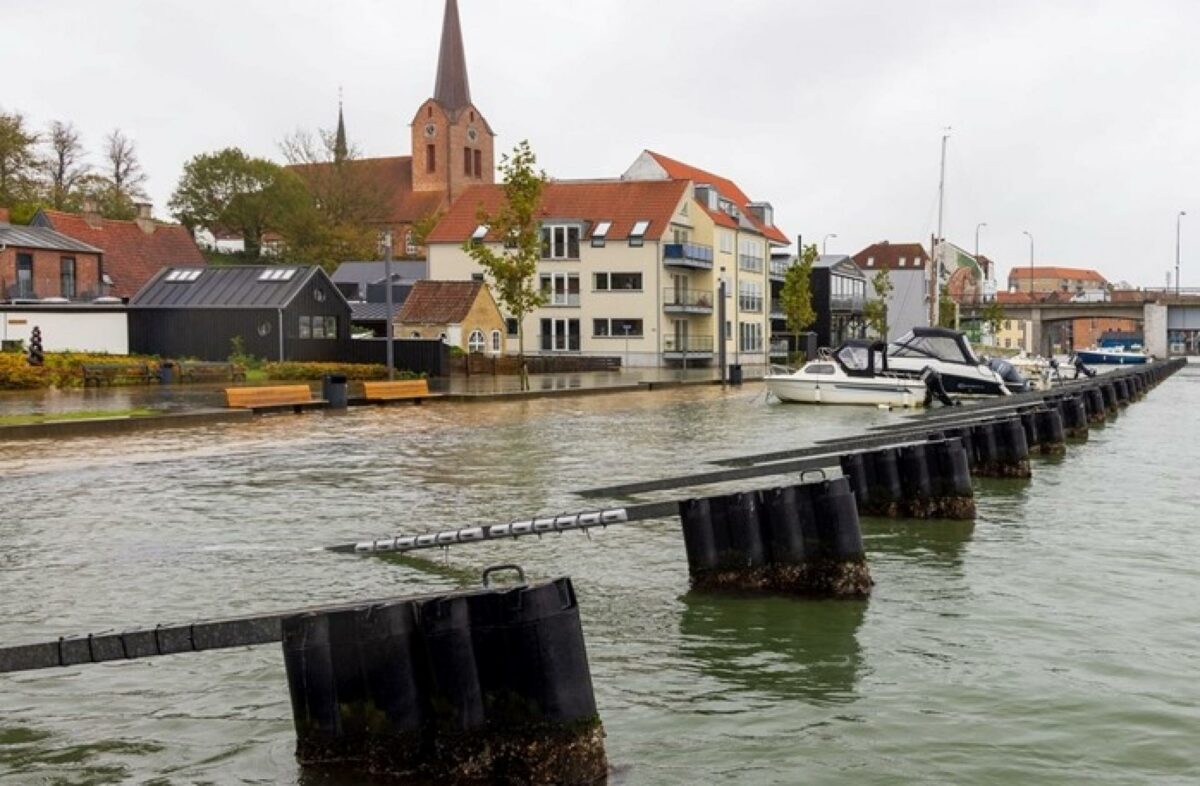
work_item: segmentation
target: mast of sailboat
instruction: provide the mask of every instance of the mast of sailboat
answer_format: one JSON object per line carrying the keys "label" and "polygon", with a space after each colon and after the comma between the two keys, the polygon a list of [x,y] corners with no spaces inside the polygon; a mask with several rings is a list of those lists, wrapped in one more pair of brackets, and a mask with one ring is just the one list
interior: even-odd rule
{"label": "mast of sailboat", "polygon": [[931,245],[931,256],[929,276],[930,325],[935,326],[939,325],[940,311],[940,294],[941,246],[944,241],[943,234],[946,158],[947,148],[951,127],[946,127],[942,138],[941,149],[941,159],[938,198],[938,214],[937,233]]}

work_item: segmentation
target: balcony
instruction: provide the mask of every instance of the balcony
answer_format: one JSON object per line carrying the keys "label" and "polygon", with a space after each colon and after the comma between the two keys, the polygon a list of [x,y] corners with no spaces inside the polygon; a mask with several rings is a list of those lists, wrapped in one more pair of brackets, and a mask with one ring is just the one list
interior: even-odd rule
{"label": "balcony", "polygon": [[739,269],[751,272],[763,272],[764,261],[761,257],[745,254],[739,254],[738,258],[739,262]]}
{"label": "balcony", "polygon": [[740,295],[738,301],[739,309],[741,312],[754,313],[761,313],[763,309],[763,299],[761,296],[745,295]]}
{"label": "balcony", "polygon": [[668,335],[663,338],[663,354],[665,358],[674,359],[680,359],[686,356],[711,356],[714,351],[714,338],[710,336],[681,336]]}
{"label": "balcony", "polygon": [[714,259],[713,247],[690,243],[664,244],[663,249],[664,264],[668,266],[709,270],[713,269]]}
{"label": "balcony", "polygon": [[665,312],[683,314],[712,314],[714,296],[711,292],[699,290],[666,288],[663,295],[663,307]]}
{"label": "balcony", "polygon": [[769,270],[770,279],[781,282],[785,280],[787,272],[794,264],[794,260],[789,259],[787,260],[771,260]]}
{"label": "balcony", "polygon": [[781,321],[785,321],[787,317],[782,309],[774,306],[772,306],[769,316],[771,320]]}
{"label": "balcony", "polygon": [[543,307],[554,308],[579,308],[581,304],[579,292],[570,293],[562,292],[546,292],[546,301]]}
{"label": "balcony", "polygon": [[581,351],[581,335],[568,335],[558,334],[554,335],[540,334],[538,338],[538,347],[542,353],[577,353]]}
{"label": "balcony", "polygon": [[787,358],[790,354],[789,342],[786,339],[782,340],[775,340],[771,341],[769,350],[771,358]]}
{"label": "balcony", "polygon": [[834,296],[830,298],[830,307],[832,311],[856,313],[862,313],[865,305],[865,298],[860,296]]}

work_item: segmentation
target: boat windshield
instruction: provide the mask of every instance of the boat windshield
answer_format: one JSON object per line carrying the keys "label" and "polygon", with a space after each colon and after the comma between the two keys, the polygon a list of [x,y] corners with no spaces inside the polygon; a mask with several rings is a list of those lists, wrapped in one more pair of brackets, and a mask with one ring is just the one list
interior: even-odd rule
{"label": "boat windshield", "polygon": [[870,351],[868,347],[848,345],[840,348],[836,353],[836,358],[846,371],[866,371],[870,365]]}
{"label": "boat windshield", "polygon": [[889,349],[889,356],[897,357],[933,358],[948,362],[978,365],[979,361],[961,338],[947,335],[916,335],[911,331],[893,343]]}

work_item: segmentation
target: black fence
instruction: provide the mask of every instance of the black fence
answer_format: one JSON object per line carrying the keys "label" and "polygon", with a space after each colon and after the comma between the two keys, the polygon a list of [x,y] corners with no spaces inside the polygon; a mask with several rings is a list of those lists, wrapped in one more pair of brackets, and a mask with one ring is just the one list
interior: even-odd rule
{"label": "black fence", "polygon": [[[394,339],[394,368],[425,374],[430,377],[449,377],[451,354],[449,345],[439,339]],[[352,339],[348,345],[346,362],[385,364],[387,339],[383,338]]]}

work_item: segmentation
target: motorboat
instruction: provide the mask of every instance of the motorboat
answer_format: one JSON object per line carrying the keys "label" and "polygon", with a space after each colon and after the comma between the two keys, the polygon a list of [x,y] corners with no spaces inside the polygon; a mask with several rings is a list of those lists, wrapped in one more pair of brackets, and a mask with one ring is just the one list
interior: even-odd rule
{"label": "motorboat", "polygon": [[1082,363],[1094,365],[1141,365],[1149,362],[1150,356],[1143,352],[1114,348],[1093,348],[1078,350],[1074,354]]}
{"label": "motorboat", "polygon": [[889,345],[887,355],[891,371],[914,377],[923,374],[927,369],[938,373],[947,392],[952,395],[967,396],[1002,396],[1012,394],[1002,376],[975,356],[964,334],[958,331],[936,327],[916,327]]}
{"label": "motorboat", "polygon": [[924,405],[927,389],[926,382],[921,378],[893,373],[888,369],[887,346],[883,343],[851,339],[835,350],[822,349],[817,359],[807,362],[799,370],[768,374],[764,379],[768,391],[782,402],[885,406],[892,407],[916,407]]}

